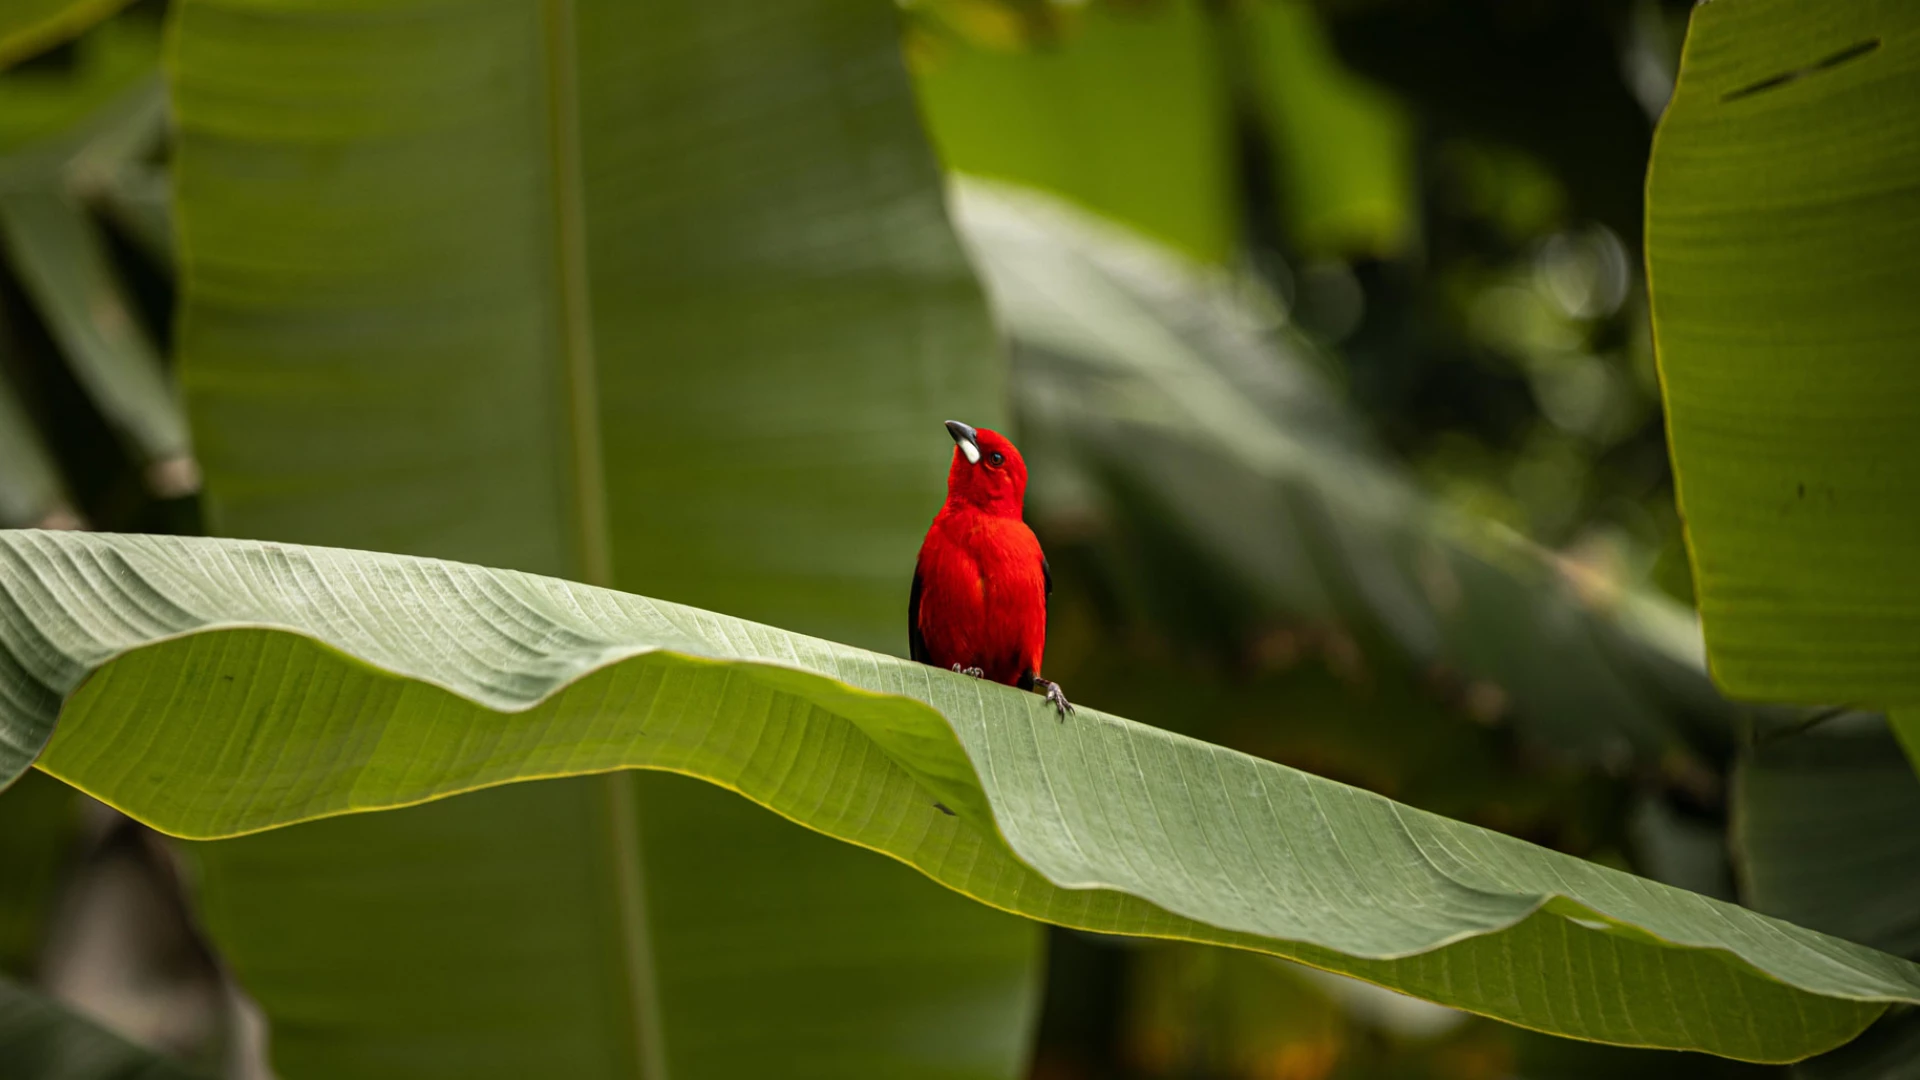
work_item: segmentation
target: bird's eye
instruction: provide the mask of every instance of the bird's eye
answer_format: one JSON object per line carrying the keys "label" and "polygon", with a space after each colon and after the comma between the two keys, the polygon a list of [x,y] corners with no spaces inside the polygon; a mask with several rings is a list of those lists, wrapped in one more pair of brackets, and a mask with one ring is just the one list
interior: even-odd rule
{"label": "bird's eye", "polygon": [[995,452],[989,455],[989,463],[991,466],[998,467],[1004,463],[1004,455],[998,452]]}

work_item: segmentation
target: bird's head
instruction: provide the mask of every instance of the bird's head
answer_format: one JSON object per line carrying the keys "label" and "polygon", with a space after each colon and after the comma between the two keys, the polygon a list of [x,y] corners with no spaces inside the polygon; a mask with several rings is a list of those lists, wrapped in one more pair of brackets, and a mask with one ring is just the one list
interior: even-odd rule
{"label": "bird's head", "polygon": [[1021,516],[1027,480],[1027,472],[1023,459],[1012,443],[999,433],[950,420],[944,423],[956,445],[948,477],[949,503],[960,503],[1003,516]]}

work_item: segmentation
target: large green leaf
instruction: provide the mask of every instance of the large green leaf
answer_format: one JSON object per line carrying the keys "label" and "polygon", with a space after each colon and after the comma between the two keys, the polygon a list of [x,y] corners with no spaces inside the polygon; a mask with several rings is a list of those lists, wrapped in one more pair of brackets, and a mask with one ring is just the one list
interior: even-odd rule
{"label": "large green leaf", "polygon": [[0,977],[0,1061],[9,1080],[192,1080],[201,1075],[144,1047],[135,1045],[50,1000],[6,978]]}
{"label": "large green leaf", "polygon": [[1846,1042],[1891,1001],[1920,1001],[1920,968],[1901,959],[1422,812],[1284,767],[1086,709],[1062,721],[1034,694],[716,614],[551,579],[398,556],[247,542],[24,532],[0,534],[7,733],[15,745],[32,746],[58,725],[40,767],[176,835],[225,836],[315,817],[402,805],[511,780],[643,766],[703,777],[830,836],[883,852],[990,906],[1083,929],[1217,942],[1270,952],[1541,1030],[1610,1042],[1700,1049],[1753,1060],[1790,1060]]}
{"label": "large green leaf", "polygon": [[[938,497],[945,416],[996,419],[1002,377],[976,291],[941,215],[936,173],[918,132],[890,8],[864,0],[758,3],[390,4],[373,20],[354,2],[289,10],[194,0],[181,6],[176,63],[178,222],[184,261],[183,372],[209,476],[209,520],[226,533],[460,557],[630,587],[888,648],[897,645],[913,549]],[[210,931],[273,1022],[275,1065],[287,1076],[1011,1076],[1021,1071],[1035,997],[1038,929],[940,890],[905,868],[672,779],[618,772],[200,847]],[[398,971],[369,993],[368,972]]]}
{"label": "large green leaf", "polygon": [[[971,1078],[1016,1075],[1026,1052],[1025,1011],[1037,992],[1032,940],[1006,916],[935,889],[903,866],[795,829],[729,792],[659,772],[602,781],[520,784],[379,815],[357,815],[196,847],[205,875],[203,918],[252,991],[272,1009],[274,1057],[288,1076],[782,1076]],[[621,942],[622,869],[643,898],[647,938]],[[622,1010],[634,972],[646,974],[638,1024]],[[608,863],[609,833],[635,857]],[[338,911],[355,913],[355,933],[337,930]]]}
{"label": "large green leaf", "polygon": [[1907,704],[1920,702],[1920,574],[1913,573],[1912,540],[1920,515],[1920,456],[1912,452],[1912,433],[1920,423],[1920,375],[1909,344],[1920,332],[1920,307],[1911,302],[1920,251],[1920,6],[1893,0],[1834,5],[1813,0],[1744,0],[1696,7],[1675,95],[1658,130],[1648,182],[1647,248],[1655,331],[1677,477],[1713,671],[1729,692],[1762,699]]}
{"label": "large green leaf", "polygon": [[[879,647],[897,644],[912,551],[940,499],[942,416],[998,417],[1004,382],[976,287],[942,217],[936,178],[902,73],[891,11],[866,0],[813,0],[797,5],[584,3],[557,24],[519,0],[448,9],[433,3],[400,4],[417,39],[365,21],[348,2],[267,18],[247,3],[191,0],[182,11],[176,69],[178,226],[184,244],[183,379],[212,484],[207,509],[215,530],[468,559],[658,591]],[[449,34],[470,44],[420,58]]]}

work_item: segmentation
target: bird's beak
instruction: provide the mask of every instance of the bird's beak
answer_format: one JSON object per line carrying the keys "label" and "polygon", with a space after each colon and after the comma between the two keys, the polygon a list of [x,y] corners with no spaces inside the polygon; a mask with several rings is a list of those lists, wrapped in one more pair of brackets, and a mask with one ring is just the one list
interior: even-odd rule
{"label": "bird's beak", "polygon": [[978,464],[982,457],[978,446],[976,429],[959,421],[949,420],[944,423],[949,433],[970,464]]}

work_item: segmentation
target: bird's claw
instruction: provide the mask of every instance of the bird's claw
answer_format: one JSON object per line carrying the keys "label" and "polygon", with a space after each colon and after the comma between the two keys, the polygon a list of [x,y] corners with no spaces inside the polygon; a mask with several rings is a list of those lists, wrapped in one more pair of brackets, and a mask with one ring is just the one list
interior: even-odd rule
{"label": "bird's claw", "polygon": [[1043,691],[1047,702],[1054,706],[1060,719],[1075,711],[1073,705],[1069,702],[1058,684],[1048,680],[1035,678],[1035,687]]}
{"label": "bird's claw", "polygon": [[977,678],[983,678],[985,674],[984,669],[978,666],[968,667],[956,663],[952,665],[952,670],[967,676]]}

